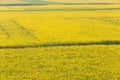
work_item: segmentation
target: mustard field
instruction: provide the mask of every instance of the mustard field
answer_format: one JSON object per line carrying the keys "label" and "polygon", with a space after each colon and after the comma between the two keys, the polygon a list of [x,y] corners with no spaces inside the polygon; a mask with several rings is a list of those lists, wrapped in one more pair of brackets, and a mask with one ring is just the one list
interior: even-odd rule
{"label": "mustard field", "polygon": [[109,46],[104,46],[100,45],[94,46],[80,46],[60,47],[50,47],[46,49],[44,48],[34,48],[16,49],[12,49],[0,50],[0,79],[3,80],[119,80],[120,76],[120,46],[113,45]]}
{"label": "mustard field", "polygon": [[120,49],[120,5],[42,5],[40,6],[0,6],[0,80],[119,80],[120,78]]}
{"label": "mustard field", "polygon": [[[50,5],[48,7],[48,8],[52,8],[47,11],[39,11],[40,8],[40,10],[45,8],[46,9],[47,7],[45,6],[38,7],[38,6],[33,7],[33,11],[24,11],[26,10],[26,7],[18,7],[17,11],[14,11],[14,7],[7,7],[12,10],[7,12],[3,10],[0,10],[3,12],[0,12],[0,32],[1,38],[0,40],[1,46],[14,45],[27,45],[51,43],[60,43],[58,42],[68,43],[72,42],[73,43],[77,42],[104,41],[119,41],[120,39],[119,34],[120,36],[120,14],[119,16],[120,10],[92,10],[93,6],[90,7],[90,10],[81,11],[79,8],[83,7],[81,6],[77,6],[78,7],[78,10],[77,11],[73,11],[68,9],[76,9],[76,6],[75,7],[70,5],[67,9],[65,5],[65,8],[65,10],[68,10],[70,11],[62,11],[59,9],[64,9],[64,8],[60,8],[63,7],[58,5],[58,8],[54,6],[49,7]],[[112,9],[111,8],[110,4],[109,6],[106,6],[104,7]],[[98,6],[95,8],[103,8],[103,6]],[[51,11],[49,10],[55,9],[59,11]],[[87,6],[86,8],[85,5],[83,9],[87,9]],[[114,6],[112,7],[116,9],[117,6]],[[31,9],[31,5],[30,8],[28,7],[27,9]],[[37,9],[38,11],[35,10]]]}

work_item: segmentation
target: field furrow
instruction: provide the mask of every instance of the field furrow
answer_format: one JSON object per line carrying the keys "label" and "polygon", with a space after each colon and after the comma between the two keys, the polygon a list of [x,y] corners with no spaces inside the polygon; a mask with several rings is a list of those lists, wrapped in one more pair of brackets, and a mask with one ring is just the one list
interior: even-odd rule
{"label": "field furrow", "polygon": [[10,36],[8,32],[6,30],[2,24],[1,22],[0,29],[0,33],[3,33],[0,35],[5,35],[7,39],[8,38],[10,37]]}
{"label": "field furrow", "polygon": [[22,34],[20,35],[27,37],[25,38],[29,37],[33,39],[37,39],[31,32],[24,28],[25,27],[21,25],[14,20],[11,19],[10,21],[14,24],[17,29],[18,32]]}
{"label": "field furrow", "polygon": [[26,44],[30,42],[32,43],[34,40],[34,43],[36,39],[37,40],[36,36],[35,38],[34,35],[22,26],[18,24],[18,23],[13,20],[9,19],[10,20],[4,20],[2,23],[1,27],[0,28],[3,34],[4,33],[5,34],[7,38],[4,38],[5,41],[12,41],[12,44],[20,44],[18,45],[22,44],[23,41],[29,41],[24,43],[26,43]]}

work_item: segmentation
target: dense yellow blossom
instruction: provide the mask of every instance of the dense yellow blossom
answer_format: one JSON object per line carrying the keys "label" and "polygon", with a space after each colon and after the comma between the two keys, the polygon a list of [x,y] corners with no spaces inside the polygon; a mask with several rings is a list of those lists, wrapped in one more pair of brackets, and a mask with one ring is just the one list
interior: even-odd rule
{"label": "dense yellow blossom", "polygon": [[45,48],[37,48],[17,49],[12,49],[0,50],[0,79],[3,80],[35,80],[33,79],[41,80],[45,79],[50,80],[74,80],[99,80],[103,79],[104,80],[119,80],[120,76],[120,67],[119,69],[120,63],[120,58],[119,60],[120,52],[120,46],[112,45],[114,46],[85,46],[57,47],[50,47],[46,50]]}
{"label": "dense yellow blossom", "polygon": [[[0,7],[0,80],[119,80],[120,78],[120,52],[120,45],[95,45],[91,45],[83,46],[84,45],[75,46],[78,44],[75,43],[83,43],[83,42],[87,43],[91,42],[112,41],[116,41],[120,44],[120,6],[118,5],[81,5],[83,6],[77,5],[48,5],[44,6],[21,6],[12,7],[8,6]],[[44,46],[35,48],[34,46],[38,45],[47,44],[53,44],[57,43],[62,44],[64,43],[69,44],[71,43],[76,45],[72,46],[63,46],[57,45],[59,46]],[[24,50],[22,46],[27,46]],[[34,47],[29,48],[31,44]],[[15,46],[19,46],[16,49]]]}
{"label": "dense yellow blossom", "polygon": [[[0,29],[0,33],[1,37],[0,41],[1,45],[13,45],[20,44],[18,45],[33,44],[53,43],[60,42],[80,42],[95,41],[114,40],[120,40],[120,37],[118,37],[120,34],[120,20],[119,15],[120,11],[118,10],[99,10],[91,11],[93,10],[81,11],[82,10],[74,11],[59,11],[59,9],[59,8],[64,9],[64,7],[68,10],[72,8],[76,9],[77,8],[81,8],[86,9],[88,5],[86,7],[78,6],[78,5],[74,7],[75,6],[62,6],[58,5],[54,8],[54,5],[49,5],[47,6],[33,6],[33,10],[33,11],[25,11],[24,10],[32,8],[31,6],[29,7],[7,7],[13,11],[4,12],[5,8],[1,13],[0,11],[0,26],[2,26]],[[42,10],[48,8],[50,8],[50,10],[57,8],[58,10],[58,11],[40,11],[38,10]],[[113,5],[113,8],[119,8],[119,5]],[[103,8],[102,4],[101,6],[96,6],[96,8]],[[107,6],[103,7],[105,8],[111,8],[111,5]],[[95,6],[91,6],[90,9],[95,8]],[[17,11],[14,11],[14,8],[16,8]],[[39,11],[35,11],[36,9]],[[22,10],[24,11],[20,11],[18,10]]]}

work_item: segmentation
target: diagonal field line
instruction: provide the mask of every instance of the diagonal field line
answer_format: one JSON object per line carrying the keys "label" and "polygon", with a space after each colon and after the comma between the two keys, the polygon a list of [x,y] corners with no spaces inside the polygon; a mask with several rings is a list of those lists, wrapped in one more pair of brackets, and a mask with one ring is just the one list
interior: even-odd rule
{"label": "diagonal field line", "polygon": [[26,34],[28,36],[29,36],[34,39],[37,39],[37,37],[36,37],[29,31],[21,25],[14,20],[12,18],[10,21],[14,24],[15,24],[18,29],[19,30]]}
{"label": "diagonal field line", "polygon": [[8,39],[10,36],[10,35],[6,30],[2,24],[0,24],[0,28],[1,30],[7,37]]}
{"label": "diagonal field line", "polygon": [[120,41],[99,41],[97,42],[79,42],[73,43],[75,42],[71,43],[66,43],[68,42],[64,43],[55,43],[43,44],[29,45],[20,45],[6,46],[0,46],[0,49],[18,49],[31,48],[36,48],[47,47],[51,47],[64,46],[87,46],[92,45],[90,46],[95,45],[120,45]]}

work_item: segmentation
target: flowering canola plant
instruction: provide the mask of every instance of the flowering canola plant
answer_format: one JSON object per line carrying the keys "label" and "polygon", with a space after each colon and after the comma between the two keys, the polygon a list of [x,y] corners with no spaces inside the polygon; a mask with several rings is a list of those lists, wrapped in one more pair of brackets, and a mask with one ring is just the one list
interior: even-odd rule
{"label": "flowering canola plant", "polygon": [[[119,60],[120,52],[120,46],[112,43],[120,44],[120,15],[119,17],[120,10],[118,10],[120,6],[118,5],[81,5],[49,5],[45,6],[27,6],[5,7],[0,7],[0,80],[24,80],[22,79],[29,80],[60,80],[58,79],[65,80],[120,80],[120,67],[119,69],[120,63],[120,58]],[[110,45],[103,45],[102,41],[109,42]],[[86,43],[87,46],[80,45],[79,43]],[[47,45],[40,47],[35,45],[43,45],[43,44]],[[92,41],[92,45],[88,44]],[[114,11],[109,9],[114,8]],[[94,45],[98,43],[100,45]],[[51,44],[53,46],[48,46]]]}

